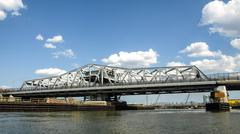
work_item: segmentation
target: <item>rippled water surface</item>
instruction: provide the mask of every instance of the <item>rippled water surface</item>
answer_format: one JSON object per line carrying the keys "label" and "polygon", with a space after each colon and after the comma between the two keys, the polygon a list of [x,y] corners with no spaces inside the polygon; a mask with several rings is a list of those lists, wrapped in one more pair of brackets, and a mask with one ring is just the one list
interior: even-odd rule
{"label": "rippled water surface", "polygon": [[240,111],[235,110],[230,112],[222,113],[213,113],[205,112],[205,110],[153,110],[151,111],[110,111],[108,112],[104,111],[100,111],[60,112],[0,112],[0,134],[70,134],[107,134],[111,133],[116,134],[188,134],[186,133],[193,134],[240,134]]}

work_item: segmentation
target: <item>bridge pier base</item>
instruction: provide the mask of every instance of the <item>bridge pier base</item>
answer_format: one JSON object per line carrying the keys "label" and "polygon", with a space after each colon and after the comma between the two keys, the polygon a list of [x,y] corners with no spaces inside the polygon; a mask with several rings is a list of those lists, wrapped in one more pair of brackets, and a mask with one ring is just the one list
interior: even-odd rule
{"label": "bridge pier base", "polygon": [[226,88],[226,86],[219,86],[215,88],[210,94],[210,102],[206,104],[206,111],[216,112],[229,111],[230,111],[230,106],[228,102],[228,94]]}
{"label": "bridge pier base", "polygon": [[122,101],[120,99],[121,96],[120,95],[112,94],[96,94],[98,95],[93,95],[85,96],[84,98],[84,102],[88,102],[88,101],[92,103],[93,105],[95,100],[96,103],[100,101],[104,101],[113,106],[115,106],[115,109],[118,110],[125,110],[130,108],[128,106],[127,103],[128,102]]}

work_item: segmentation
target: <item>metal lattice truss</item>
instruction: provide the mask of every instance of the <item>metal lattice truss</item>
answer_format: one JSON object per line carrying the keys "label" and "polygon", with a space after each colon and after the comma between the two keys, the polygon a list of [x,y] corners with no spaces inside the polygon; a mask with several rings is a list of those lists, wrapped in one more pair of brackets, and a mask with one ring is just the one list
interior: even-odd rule
{"label": "metal lattice truss", "polygon": [[208,77],[203,73],[195,66],[186,66],[164,67],[142,68],[124,68],[108,66],[92,64],[89,64],[76,69],[61,75],[57,76],[39,79],[29,80],[24,82],[21,88],[22,90],[27,89],[36,89],[34,90],[43,89],[48,89],[71,88],[89,87],[100,86],[106,86],[125,85],[140,84],[169,83],[173,82],[196,81],[201,81],[208,80]]}

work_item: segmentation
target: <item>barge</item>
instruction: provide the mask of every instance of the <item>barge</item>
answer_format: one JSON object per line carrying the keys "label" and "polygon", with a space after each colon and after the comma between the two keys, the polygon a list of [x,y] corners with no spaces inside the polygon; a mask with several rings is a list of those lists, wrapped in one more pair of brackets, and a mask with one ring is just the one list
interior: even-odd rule
{"label": "barge", "polygon": [[19,97],[15,97],[12,96],[8,97],[0,97],[0,112],[9,112],[30,111],[81,111],[103,111],[124,110],[150,110],[154,109],[153,107],[141,105],[128,105],[126,102],[122,101],[123,102],[115,101],[85,101],[75,100],[72,98],[59,99],[55,98],[35,98],[23,99]]}

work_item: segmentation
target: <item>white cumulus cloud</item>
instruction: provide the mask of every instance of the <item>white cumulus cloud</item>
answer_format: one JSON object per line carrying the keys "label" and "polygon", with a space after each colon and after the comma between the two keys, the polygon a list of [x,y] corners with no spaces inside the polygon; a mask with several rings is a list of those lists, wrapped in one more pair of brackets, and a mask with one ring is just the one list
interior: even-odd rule
{"label": "white cumulus cloud", "polygon": [[147,67],[153,64],[155,64],[157,63],[157,59],[159,55],[157,52],[152,49],[147,50],[149,51],[145,51],[127,52],[121,51],[117,54],[113,54],[106,58],[103,58],[102,61],[103,62],[106,64],[114,66],[132,67]]}
{"label": "white cumulus cloud", "polygon": [[14,11],[10,14],[13,16],[21,16],[22,14],[18,11]]}
{"label": "white cumulus cloud", "polygon": [[202,14],[201,23],[204,25],[208,25],[210,26],[209,30],[213,33],[218,33],[225,36],[232,37],[240,37],[240,0],[232,0],[226,1],[214,0],[205,5],[203,9],[202,10]]}
{"label": "white cumulus cloud", "polygon": [[44,39],[44,37],[40,34],[39,33],[36,37],[36,40],[43,41]]}
{"label": "white cumulus cloud", "polygon": [[7,15],[4,11],[0,10],[0,21],[5,19],[7,16]]}
{"label": "white cumulus cloud", "polygon": [[240,39],[235,39],[231,41],[230,44],[235,48],[239,49],[240,51]]}
{"label": "white cumulus cloud", "polygon": [[46,48],[55,49],[57,47],[51,43],[45,43],[44,46]]}
{"label": "white cumulus cloud", "polygon": [[58,68],[47,68],[43,69],[39,69],[35,70],[35,74],[49,76],[55,76],[60,75],[66,73],[66,71]]}
{"label": "white cumulus cloud", "polygon": [[63,37],[61,36],[63,35],[58,35],[54,36],[52,38],[48,38],[47,41],[47,42],[54,43],[60,43],[64,41]]}
{"label": "white cumulus cloud", "polygon": [[7,13],[10,12],[11,14],[11,15],[15,16],[19,16],[22,14],[18,11],[21,9],[25,7],[27,7],[23,4],[22,0],[0,0],[0,21],[3,20],[7,17]]}
{"label": "white cumulus cloud", "polygon": [[92,62],[96,62],[98,60],[94,58],[93,57]]}
{"label": "white cumulus cloud", "polygon": [[75,56],[75,54],[72,49],[66,49],[66,50],[53,53],[51,54],[55,57],[54,58],[58,59],[57,58],[61,57],[74,58]]}
{"label": "white cumulus cloud", "polygon": [[173,61],[172,62],[168,62],[167,65],[168,66],[185,66],[187,65],[181,62],[177,62]]}
{"label": "white cumulus cloud", "polygon": [[221,55],[219,58],[215,59],[205,59],[201,60],[193,61],[189,64],[194,65],[198,67],[205,72],[209,73],[213,73],[230,72],[239,71],[240,63],[240,55],[233,56],[225,55]]}
{"label": "white cumulus cloud", "polygon": [[189,57],[213,57],[221,55],[221,52],[219,51],[215,52],[217,51],[210,51],[209,48],[208,44],[205,42],[194,42],[196,43],[192,43],[184,49],[179,52],[182,53],[187,53]]}

